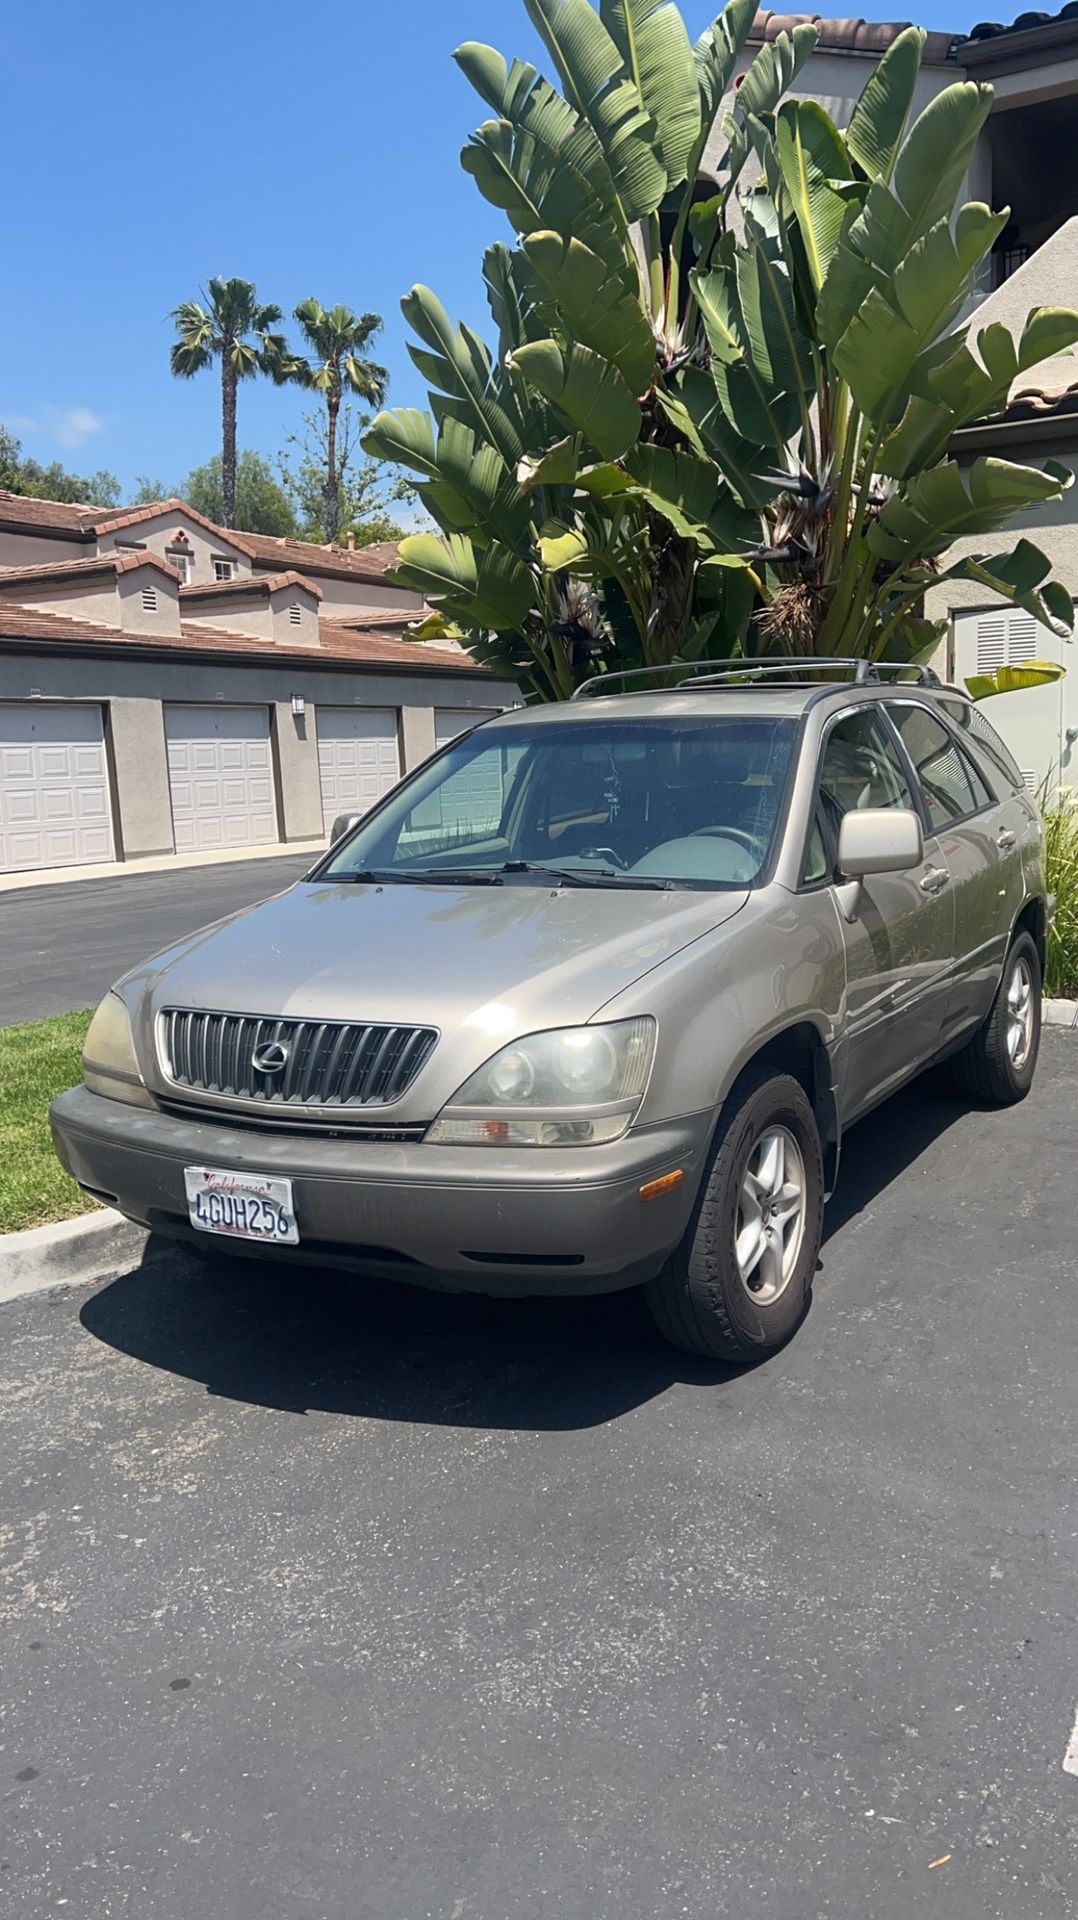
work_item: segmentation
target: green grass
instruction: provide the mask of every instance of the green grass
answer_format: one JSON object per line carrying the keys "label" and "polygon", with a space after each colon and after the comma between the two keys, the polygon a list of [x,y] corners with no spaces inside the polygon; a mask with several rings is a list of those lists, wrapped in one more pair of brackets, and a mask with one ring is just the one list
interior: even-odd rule
{"label": "green grass", "polygon": [[1056,920],[1048,941],[1045,989],[1051,997],[1078,998],[1078,802],[1072,789],[1063,787],[1050,805],[1043,805],[1046,833],[1046,865],[1048,890],[1057,896]]}
{"label": "green grass", "polygon": [[56,1095],[81,1080],[81,1048],[92,1013],[87,1010],[0,1030],[0,1232],[12,1232],[91,1211],[94,1205],[65,1174],[54,1154],[48,1120],[48,1105]]}

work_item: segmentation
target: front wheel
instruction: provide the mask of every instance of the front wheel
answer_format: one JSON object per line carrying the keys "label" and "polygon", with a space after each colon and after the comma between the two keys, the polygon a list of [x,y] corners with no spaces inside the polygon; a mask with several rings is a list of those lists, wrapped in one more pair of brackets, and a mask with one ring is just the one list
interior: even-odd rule
{"label": "front wheel", "polygon": [[1039,955],[1032,937],[1025,931],[1018,933],[1010,946],[998,991],[988,1017],[960,1053],[954,1057],[954,1073],[963,1091],[985,1104],[1012,1105],[1025,1098],[1031,1088],[1039,1052],[1042,1010],[1042,979]]}
{"label": "front wheel", "polygon": [[803,1316],[817,1262],[822,1233],[823,1173],[819,1135],[810,1102],[798,1081],[764,1066],[746,1071],[732,1093],[717,1136],[698,1208],[684,1241],[645,1292],[655,1326],[669,1342],[687,1352],[747,1365],[777,1350],[795,1330]]}

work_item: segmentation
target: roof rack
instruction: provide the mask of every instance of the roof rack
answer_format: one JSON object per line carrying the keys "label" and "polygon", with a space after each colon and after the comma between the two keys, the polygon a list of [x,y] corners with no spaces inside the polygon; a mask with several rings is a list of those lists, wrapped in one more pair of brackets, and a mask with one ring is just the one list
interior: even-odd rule
{"label": "roof rack", "polygon": [[688,690],[736,681],[754,683],[759,680],[784,675],[827,674],[838,668],[852,673],[855,685],[880,684],[884,674],[914,676],[914,684],[937,688],[942,684],[932,668],[909,663],[826,656],[759,656],[733,663],[728,659],[706,659],[693,662],[671,662],[655,666],[604,673],[582,683],[572,694],[573,701],[599,697],[610,688],[611,682],[622,683],[664,673],[679,673],[688,677]]}

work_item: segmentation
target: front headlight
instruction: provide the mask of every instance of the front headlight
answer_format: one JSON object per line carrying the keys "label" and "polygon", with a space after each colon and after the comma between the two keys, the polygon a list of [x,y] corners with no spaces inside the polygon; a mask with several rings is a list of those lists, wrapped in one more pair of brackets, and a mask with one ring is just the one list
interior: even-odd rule
{"label": "front headlight", "polygon": [[149,1107],[155,1105],[143,1083],[135,1052],[128,1009],[120,997],[111,990],[101,1002],[91,1021],[84,1044],[82,1062],[84,1083],[89,1090],[109,1098]]}
{"label": "front headlight", "polygon": [[591,1145],[615,1141],[628,1131],[644,1097],[655,1048],[655,1020],[643,1017],[613,1023],[567,1028],[527,1036],[502,1049],[460,1088],[428,1133],[427,1142],[454,1145],[537,1146]]}

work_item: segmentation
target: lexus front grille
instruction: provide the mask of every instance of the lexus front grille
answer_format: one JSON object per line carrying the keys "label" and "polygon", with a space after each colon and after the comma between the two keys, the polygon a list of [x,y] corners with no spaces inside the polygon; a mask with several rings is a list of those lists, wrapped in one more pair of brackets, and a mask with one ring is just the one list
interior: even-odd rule
{"label": "lexus front grille", "polygon": [[162,1063],[173,1084],[199,1093],[284,1107],[355,1110],[389,1106],[400,1100],[429,1059],[438,1041],[437,1030],[422,1027],[287,1019],[167,1008],[161,1016]]}

